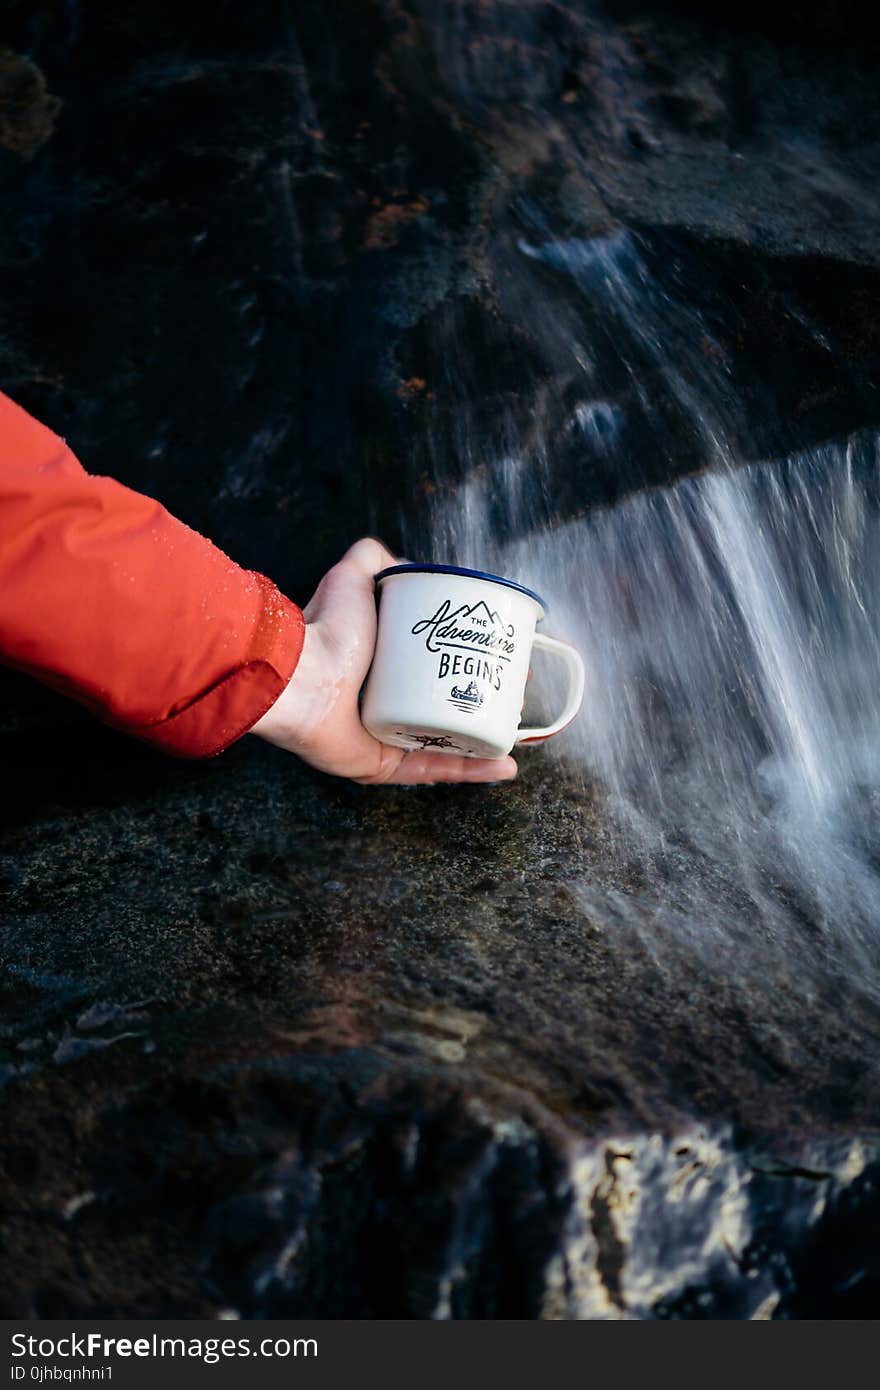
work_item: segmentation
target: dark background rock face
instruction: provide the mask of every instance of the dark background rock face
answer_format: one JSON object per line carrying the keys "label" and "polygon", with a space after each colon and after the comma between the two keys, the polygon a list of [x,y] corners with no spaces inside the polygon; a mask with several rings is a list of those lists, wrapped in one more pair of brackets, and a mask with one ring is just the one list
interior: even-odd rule
{"label": "dark background rock face", "polygon": [[[643,938],[591,921],[576,893],[586,874],[637,893],[636,871],[614,858],[602,798],[537,754],[514,787],[372,792],[331,783],[248,739],[210,765],[175,765],[113,735],[27,681],[1,677],[0,998],[0,1248],[3,1315],[251,1315],[529,1317],[865,1316],[878,1300],[878,1017],[869,1000],[830,988],[808,1018],[782,975],[751,1010],[724,976],[682,956],[660,962]],[[521,241],[630,235],[658,296],[709,323],[707,357],[723,363],[725,433],[740,458],[767,457],[880,422],[877,44],[842,10],[749,7],[709,29],[692,7],[399,3],[103,6],[38,2],[3,6],[0,58],[0,385],[69,440],[88,468],[145,489],[300,600],[349,542],[369,528],[430,551],[432,509],[482,459],[540,438],[562,515],[706,465],[704,441],[660,379],[640,398],[625,369],[642,351],[626,322],[574,295],[553,266],[523,259]],[[567,426],[579,389],[570,343],[592,343],[610,402],[623,408],[627,435],[612,456],[577,451]]]}

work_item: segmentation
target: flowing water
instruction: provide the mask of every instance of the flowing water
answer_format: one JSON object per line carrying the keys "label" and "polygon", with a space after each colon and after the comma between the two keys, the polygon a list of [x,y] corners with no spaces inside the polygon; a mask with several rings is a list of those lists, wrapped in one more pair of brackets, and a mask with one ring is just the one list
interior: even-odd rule
{"label": "flowing water", "polygon": [[[650,420],[659,390],[675,398],[703,443],[708,468],[667,488],[642,491],[614,507],[563,518],[555,513],[553,474],[540,428],[525,448],[475,460],[466,481],[435,508],[434,556],[507,573],[546,595],[552,609],[546,628],[572,639],[585,657],[589,682],[582,716],[553,748],[578,796],[604,796],[607,841],[588,844],[573,889],[587,916],[613,927],[626,942],[634,931],[664,971],[678,969],[684,953],[751,997],[784,991],[808,1007],[844,988],[867,1001],[880,995],[880,441],[870,431],[787,459],[743,465],[731,440],[731,389],[697,312],[656,287],[628,233],[591,243],[552,239],[531,213],[531,234],[517,246],[524,280],[536,262],[565,277],[598,321],[620,326],[635,395]],[[582,441],[583,468],[620,448],[621,406],[604,396],[596,356],[580,341],[584,391],[562,426]],[[657,417],[657,448],[674,448]]]}

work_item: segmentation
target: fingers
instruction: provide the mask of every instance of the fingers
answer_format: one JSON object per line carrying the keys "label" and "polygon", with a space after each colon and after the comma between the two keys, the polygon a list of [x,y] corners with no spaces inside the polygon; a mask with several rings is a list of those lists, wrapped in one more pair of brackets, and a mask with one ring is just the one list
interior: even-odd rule
{"label": "fingers", "polygon": [[497,759],[479,759],[448,755],[440,753],[411,752],[399,755],[399,751],[388,748],[389,757],[384,757],[376,774],[355,779],[365,785],[407,785],[449,783],[486,783],[512,780],[517,774],[517,765],[512,757]]}
{"label": "fingers", "polygon": [[517,765],[513,758],[489,759],[468,758],[435,753],[418,753],[412,752],[405,755],[397,771],[396,781],[401,784],[466,782],[475,783],[506,781],[514,779],[517,774]]}

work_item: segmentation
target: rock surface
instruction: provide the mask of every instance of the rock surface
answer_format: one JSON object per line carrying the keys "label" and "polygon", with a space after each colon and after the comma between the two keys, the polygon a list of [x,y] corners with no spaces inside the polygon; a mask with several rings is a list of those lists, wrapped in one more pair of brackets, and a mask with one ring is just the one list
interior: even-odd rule
{"label": "rock surface", "polygon": [[[753,997],[711,963],[591,915],[582,885],[596,880],[636,899],[643,884],[611,840],[602,793],[538,753],[514,787],[375,792],[335,785],[247,740],[210,765],[170,764],[104,730],[23,679],[1,677],[0,998],[2,1315],[298,1315],[384,1317],[768,1317],[873,1315],[878,1295],[878,1018],[870,1001],[833,983],[805,1012],[793,962]],[[459,30],[446,5],[392,0],[290,9],[137,5],[116,14],[40,1],[6,7],[0,73],[0,358],[3,387],[67,437],[90,468],[152,491],[245,564],[265,569],[298,599],[357,533],[375,526],[394,544],[426,533],[434,492],[539,425],[562,510],[582,509],[704,463],[704,445],[659,384],[655,414],[641,413],[623,368],[638,349],[572,294],[563,276],[518,249],[551,234],[589,240],[627,227],[661,292],[698,310],[734,386],[726,424],[735,447],[752,458],[879,422],[880,225],[874,207],[879,157],[873,39],[807,5],[794,40],[757,6],[711,32],[684,7],[481,4]],[[630,434],[611,460],[573,452],[566,427],[581,389],[567,344],[580,334],[594,344],[610,400],[624,404]]]}

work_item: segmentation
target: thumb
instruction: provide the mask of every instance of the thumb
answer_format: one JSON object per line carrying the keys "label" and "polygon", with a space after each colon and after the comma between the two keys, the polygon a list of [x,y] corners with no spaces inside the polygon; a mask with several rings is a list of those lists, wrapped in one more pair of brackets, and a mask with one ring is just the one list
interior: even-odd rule
{"label": "thumb", "polygon": [[376,538],[363,538],[352,545],[332,569],[324,576],[310,601],[302,611],[307,622],[315,622],[328,603],[354,601],[357,605],[368,599],[373,602],[373,581],[375,574],[395,563],[395,555]]}
{"label": "thumb", "polygon": [[340,564],[349,566],[371,579],[383,569],[399,563],[393,553],[377,538],[367,537],[359,540],[352,545],[341,559]]}

